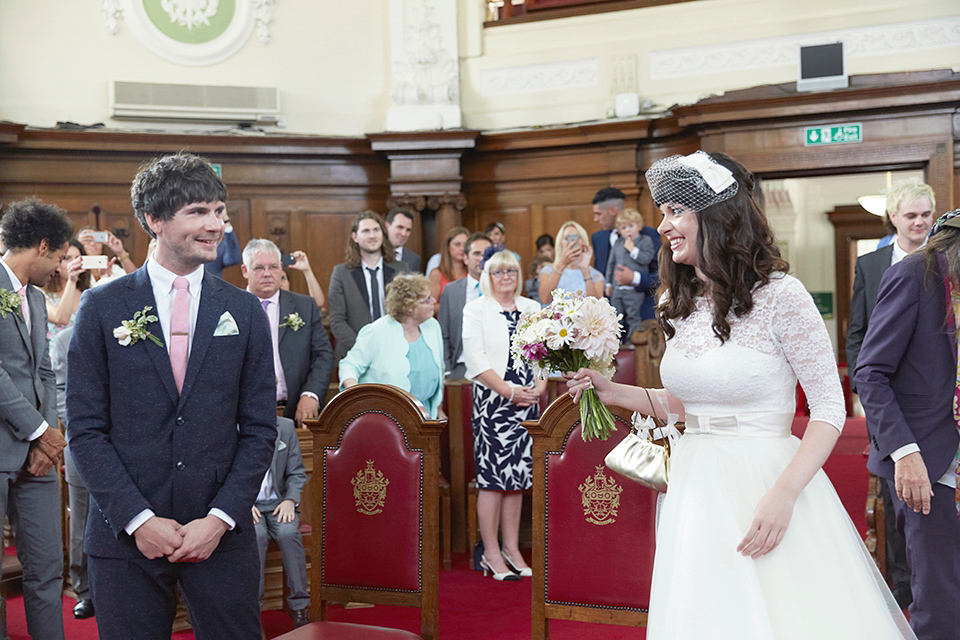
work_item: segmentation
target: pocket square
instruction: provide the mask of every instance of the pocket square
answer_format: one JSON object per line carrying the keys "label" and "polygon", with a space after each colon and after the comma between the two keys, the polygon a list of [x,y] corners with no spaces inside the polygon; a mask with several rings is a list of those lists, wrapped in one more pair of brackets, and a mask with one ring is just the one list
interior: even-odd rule
{"label": "pocket square", "polygon": [[234,318],[229,312],[224,312],[219,319],[218,324],[214,333],[214,337],[223,336],[238,335],[239,331]]}
{"label": "pocket square", "polygon": [[280,451],[285,450],[283,449],[287,448],[287,444],[284,441],[279,441],[278,443],[277,450]]}

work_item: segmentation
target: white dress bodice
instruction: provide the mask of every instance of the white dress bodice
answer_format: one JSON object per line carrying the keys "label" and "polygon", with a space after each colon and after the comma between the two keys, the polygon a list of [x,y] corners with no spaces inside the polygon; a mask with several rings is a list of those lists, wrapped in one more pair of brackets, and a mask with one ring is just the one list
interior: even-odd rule
{"label": "white dress bodice", "polygon": [[793,415],[796,403],[795,389],[798,378],[808,399],[812,420],[822,420],[841,430],[845,417],[845,407],[832,346],[823,322],[809,294],[797,278],[777,273],[768,284],[754,290],[754,309],[742,319],[730,313],[730,338],[722,343],[712,332],[712,302],[703,296],[697,300],[695,310],[688,318],[672,321],[677,333],[668,342],[661,366],[661,376],[666,389],[683,403],[685,412],[699,417],[762,414]]}

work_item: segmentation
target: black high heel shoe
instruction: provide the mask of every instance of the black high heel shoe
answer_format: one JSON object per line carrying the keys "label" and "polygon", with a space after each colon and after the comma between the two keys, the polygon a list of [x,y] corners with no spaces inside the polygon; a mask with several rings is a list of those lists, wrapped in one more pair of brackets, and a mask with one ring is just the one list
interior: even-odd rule
{"label": "black high heel shoe", "polygon": [[502,556],[509,569],[520,577],[532,577],[532,569],[528,567],[521,569],[516,566],[513,562],[508,555],[501,553]]}
{"label": "black high heel shoe", "polygon": [[520,576],[510,571],[500,573],[496,573],[490,566],[485,556],[481,556],[481,561],[480,565],[482,568],[484,573],[484,577],[488,576],[488,571],[492,575],[493,579],[499,581],[520,581]]}

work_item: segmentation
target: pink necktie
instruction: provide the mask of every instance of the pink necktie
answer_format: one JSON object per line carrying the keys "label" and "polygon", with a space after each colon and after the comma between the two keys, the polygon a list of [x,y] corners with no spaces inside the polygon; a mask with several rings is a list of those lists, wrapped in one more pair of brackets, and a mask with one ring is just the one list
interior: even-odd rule
{"label": "pink necktie", "polygon": [[174,281],[173,286],[177,291],[174,299],[170,329],[170,360],[178,392],[182,391],[187,366],[189,339],[189,283],[185,277],[177,277]]}

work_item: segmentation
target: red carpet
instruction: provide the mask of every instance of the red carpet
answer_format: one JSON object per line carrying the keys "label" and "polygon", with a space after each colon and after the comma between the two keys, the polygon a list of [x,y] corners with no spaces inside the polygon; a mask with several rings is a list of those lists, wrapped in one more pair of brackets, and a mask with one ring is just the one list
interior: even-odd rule
{"label": "red carpet", "polygon": [[[529,640],[531,632],[531,581],[499,583],[468,569],[466,554],[455,555],[453,570],[440,572],[440,609],[439,638],[450,640]],[[865,423],[862,418],[848,420],[837,446],[824,467],[858,529],[865,533],[865,503],[867,491],[867,473],[862,453],[867,443]],[[330,619],[399,628],[419,632],[419,610],[400,607],[379,606],[372,608],[346,610],[341,607],[331,607]],[[645,638],[645,630],[611,626],[561,621],[554,621],[550,626],[552,640],[592,640],[600,635],[607,640],[641,640]],[[69,640],[95,640],[97,636],[95,620],[75,621],[72,615],[73,599],[64,598],[64,618]],[[8,598],[8,630],[11,640],[29,640],[26,630],[22,596]],[[273,638],[292,629],[292,624],[287,614],[281,611],[266,611],[262,618],[267,637]],[[795,422],[794,433],[801,436],[805,425],[805,419]],[[192,632],[173,633],[175,640],[193,639]]]}

